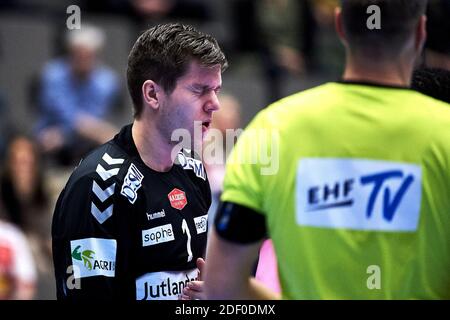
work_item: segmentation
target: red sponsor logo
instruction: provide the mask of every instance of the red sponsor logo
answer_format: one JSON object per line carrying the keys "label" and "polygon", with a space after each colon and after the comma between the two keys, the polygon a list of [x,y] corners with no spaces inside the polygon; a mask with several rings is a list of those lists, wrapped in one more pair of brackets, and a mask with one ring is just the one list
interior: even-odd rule
{"label": "red sponsor logo", "polygon": [[183,191],[176,188],[175,187],[168,195],[168,197],[172,207],[176,209],[181,210],[186,206],[187,202],[186,194]]}

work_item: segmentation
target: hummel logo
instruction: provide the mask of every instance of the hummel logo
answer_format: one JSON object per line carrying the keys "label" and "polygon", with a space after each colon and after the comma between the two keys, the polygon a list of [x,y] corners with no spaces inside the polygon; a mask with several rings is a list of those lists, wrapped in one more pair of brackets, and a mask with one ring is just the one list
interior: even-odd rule
{"label": "hummel logo", "polygon": [[[124,159],[118,158],[112,158],[107,152],[101,157],[107,164],[106,169],[100,164],[97,165],[96,171],[102,180],[105,181],[119,173],[120,168],[109,168],[109,166],[122,164],[124,161]],[[99,201],[103,203],[109,199],[114,193],[116,184],[114,183],[108,186],[104,189],[98,185],[98,184],[94,179],[92,186],[92,191],[95,197],[99,198]],[[112,216],[113,210],[113,203],[107,209],[100,211],[94,203],[95,202],[91,202],[91,213],[97,220],[101,224],[105,222],[108,218]]]}
{"label": "hummel logo", "polygon": [[124,161],[124,159],[118,158],[113,158],[107,153],[105,153],[102,158],[108,165],[122,164]]}
{"label": "hummel logo", "polygon": [[91,213],[97,220],[100,224],[103,224],[108,218],[112,216],[113,212],[113,204],[111,204],[108,208],[103,211],[100,211],[92,201],[91,206]]}
{"label": "hummel logo", "polygon": [[165,217],[165,211],[163,208],[161,211],[153,213],[146,213],[148,221],[149,220],[153,220],[153,219]]}
{"label": "hummel logo", "polygon": [[99,174],[103,181],[105,181],[111,177],[117,175],[120,169],[120,168],[113,169],[107,170],[104,168],[99,164],[98,165],[96,169],[96,172]]}
{"label": "hummel logo", "polygon": [[92,190],[97,197],[98,197],[101,202],[105,202],[107,199],[113,195],[115,188],[115,183],[113,184],[108,188],[104,190],[94,181],[93,182]]}

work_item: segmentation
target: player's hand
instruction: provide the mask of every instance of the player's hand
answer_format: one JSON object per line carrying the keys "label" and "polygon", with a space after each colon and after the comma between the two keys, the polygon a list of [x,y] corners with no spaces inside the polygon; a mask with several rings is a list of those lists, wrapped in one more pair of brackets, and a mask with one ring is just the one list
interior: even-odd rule
{"label": "player's hand", "polygon": [[198,280],[194,281],[190,281],[187,285],[183,290],[183,292],[180,297],[181,300],[204,300],[205,298],[204,286],[204,282],[202,279],[202,273],[204,269],[205,264],[205,260],[201,258],[198,258],[196,262],[199,273]]}

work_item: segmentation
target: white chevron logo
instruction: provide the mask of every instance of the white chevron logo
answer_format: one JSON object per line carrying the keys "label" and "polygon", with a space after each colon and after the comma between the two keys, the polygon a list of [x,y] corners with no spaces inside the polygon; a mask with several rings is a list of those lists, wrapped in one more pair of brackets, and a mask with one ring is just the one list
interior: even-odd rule
{"label": "white chevron logo", "polygon": [[97,220],[100,224],[104,223],[108,218],[112,216],[113,212],[113,204],[111,204],[108,208],[103,211],[101,211],[96,207],[94,203],[91,203],[91,213]]}
{"label": "white chevron logo", "polygon": [[105,181],[111,177],[117,175],[120,169],[121,168],[118,168],[107,170],[103,168],[99,163],[96,169],[96,172],[99,174],[103,181]]}
{"label": "white chevron logo", "polygon": [[95,182],[97,181],[93,181],[92,192],[99,198],[101,202],[103,202],[113,195],[115,190],[115,183],[113,184],[109,187],[104,190]]}
{"label": "white chevron logo", "polygon": [[118,158],[113,158],[107,153],[105,153],[102,158],[108,165],[122,164],[124,161],[124,159]]}

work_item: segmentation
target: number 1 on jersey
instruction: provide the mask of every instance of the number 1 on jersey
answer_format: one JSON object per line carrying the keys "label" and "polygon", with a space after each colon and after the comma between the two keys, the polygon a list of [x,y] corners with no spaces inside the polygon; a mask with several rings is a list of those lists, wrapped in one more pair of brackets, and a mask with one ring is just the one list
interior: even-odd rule
{"label": "number 1 on jersey", "polygon": [[191,236],[190,231],[188,227],[187,223],[185,219],[183,219],[182,224],[182,226],[183,234],[187,233],[187,246],[188,258],[187,262],[190,262],[193,258],[192,250],[191,249]]}

